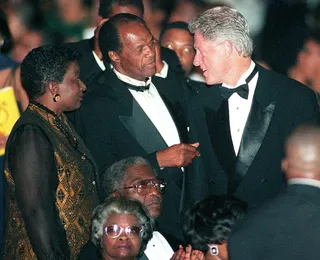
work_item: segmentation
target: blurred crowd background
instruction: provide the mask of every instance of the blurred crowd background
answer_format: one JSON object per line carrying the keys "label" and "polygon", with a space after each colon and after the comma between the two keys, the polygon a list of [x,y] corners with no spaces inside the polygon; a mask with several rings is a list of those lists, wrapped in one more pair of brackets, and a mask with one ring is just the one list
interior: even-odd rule
{"label": "blurred crowd background", "polygon": [[[320,0],[314,0],[144,0],[145,12],[145,19],[155,37],[159,37],[161,29],[166,23],[174,21],[183,21],[188,22],[198,13],[217,5],[227,5],[237,9],[248,19],[252,35],[255,40],[255,58],[262,61],[271,68],[282,73],[286,74],[296,61],[297,54],[301,49],[308,34],[308,29],[320,28]],[[77,41],[92,36],[98,17],[98,0],[0,0],[0,8],[7,14],[10,28],[14,41],[14,47],[9,56],[20,63],[31,49],[44,44],[58,44],[64,42]]]}

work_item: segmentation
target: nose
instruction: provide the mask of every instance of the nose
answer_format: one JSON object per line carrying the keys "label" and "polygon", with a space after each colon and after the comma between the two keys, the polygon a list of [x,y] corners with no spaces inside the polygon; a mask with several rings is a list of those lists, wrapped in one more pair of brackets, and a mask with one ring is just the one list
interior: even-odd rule
{"label": "nose", "polygon": [[200,66],[201,62],[201,55],[197,50],[193,61],[193,65],[196,66]]}
{"label": "nose", "polygon": [[120,240],[128,240],[129,239],[127,234],[125,230],[123,230],[118,238]]}
{"label": "nose", "polygon": [[86,91],[87,88],[86,85],[82,82],[83,81],[79,79],[79,83],[80,89],[82,92]]}
{"label": "nose", "polygon": [[153,184],[150,188],[149,195],[153,195],[157,197],[160,197],[161,199],[161,194],[158,188],[156,188]]}
{"label": "nose", "polygon": [[156,51],[155,53],[155,47],[151,46],[146,46],[145,54],[147,57],[151,56],[155,56]]}

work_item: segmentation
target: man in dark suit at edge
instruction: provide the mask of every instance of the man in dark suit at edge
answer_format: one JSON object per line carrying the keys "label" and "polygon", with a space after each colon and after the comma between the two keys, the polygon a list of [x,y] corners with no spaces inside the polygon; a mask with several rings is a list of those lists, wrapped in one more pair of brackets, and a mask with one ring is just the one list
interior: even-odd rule
{"label": "man in dark suit at edge", "polygon": [[285,193],[278,196],[274,199],[247,215],[244,220],[234,227],[228,243],[229,259],[234,260],[246,259],[277,260],[290,259],[290,260],[313,259],[320,259],[319,243],[320,223],[319,215],[320,213],[320,166],[319,162],[320,154],[320,128],[313,126],[301,126],[292,133],[286,144],[286,155],[282,162],[282,167],[287,179],[288,187]]}
{"label": "man in dark suit at edge", "polygon": [[[202,174],[212,174],[217,165],[210,153],[211,145],[205,122],[205,115],[196,97],[186,101],[183,94],[185,90],[174,77],[167,78],[153,77],[156,71],[155,58],[155,43],[152,35],[143,20],[136,16],[129,14],[120,14],[111,18],[102,25],[99,34],[99,43],[104,59],[104,64],[112,64],[112,71],[103,73],[95,82],[98,86],[84,99],[81,109],[75,112],[75,124],[95,158],[101,173],[115,161],[132,156],[144,156],[158,172],[159,177],[167,180],[168,188],[163,198],[163,212],[158,222],[160,231],[176,237],[182,239],[179,215],[187,200],[187,204],[211,194],[207,184],[207,178],[201,178]],[[196,181],[188,181],[188,185],[184,186],[185,173],[205,180],[201,188]],[[188,167],[184,169],[184,175],[181,167],[187,167],[192,161],[193,173],[189,173]],[[181,194],[188,192],[191,196],[182,197]],[[198,150],[205,155],[200,156]],[[204,158],[209,162],[203,163]],[[186,110],[186,103],[190,105]],[[192,145],[188,142],[192,140]],[[207,145],[210,149],[206,149]]]}
{"label": "man in dark suit at edge", "polygon": [[284,154],[283,145],[286,138],[293,129],[301,123],[310,121],[318,122],[319,118],[315,94],[303,85],[295,81],[274,72],[266,70],[251,60],[253,46],[246,19],[237,11],[228,7],[217,7],[208,10],[194,18],[189,25],[190,32],[194,33],[196,54],[193,65],[201,67],[208,85],[218,84],[209,88],[201,88],[199,91],[205,105],[208,128],[211,138],[212,147],[225,173],[217,176],[212,187],[212,191],[226,192],[230,195],[234,195],[247,202],[250,207],[255,207],[282,191],[285,186],[285,179],[281,169],[281,160]]}

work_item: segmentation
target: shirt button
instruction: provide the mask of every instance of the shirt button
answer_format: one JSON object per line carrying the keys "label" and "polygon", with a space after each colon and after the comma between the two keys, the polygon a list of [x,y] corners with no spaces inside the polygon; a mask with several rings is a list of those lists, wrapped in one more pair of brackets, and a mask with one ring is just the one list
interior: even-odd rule
{"label": "shirt button", "polygon": [[240,132],[240,129],[237,129],[237,132]]}
{"label": "shirt button", "polygon": [[239,107],[235,108],[238,110],[239,110]]}

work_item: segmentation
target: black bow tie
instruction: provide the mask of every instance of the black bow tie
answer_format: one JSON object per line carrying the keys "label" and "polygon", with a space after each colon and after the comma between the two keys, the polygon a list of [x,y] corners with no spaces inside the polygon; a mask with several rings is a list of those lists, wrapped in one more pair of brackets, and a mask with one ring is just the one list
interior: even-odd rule
{"label": "black bow tie", "polygon": [[142,92],[146,90],[149,90],[150,84],[151,83],[144,85],[146,86],[138,86],[130,84],[126,82],[123,82],[126,87],[132,90],[139,91],[137,92]]}
{"label": "black bow tie", "polygon": [[232,94],[235,93],[236,93],[241,97],[245,99],[248,99],[249,89],[248,83],[249,85],[249,83],[255,75],[257,71],[257,66],[255,66],[253,70],[250,75],[249,75],[245,81],[247,82],[235,88],[232,88],[232,89],[220,86],[220,91],[222,98],[227,99],[229,99]]}

